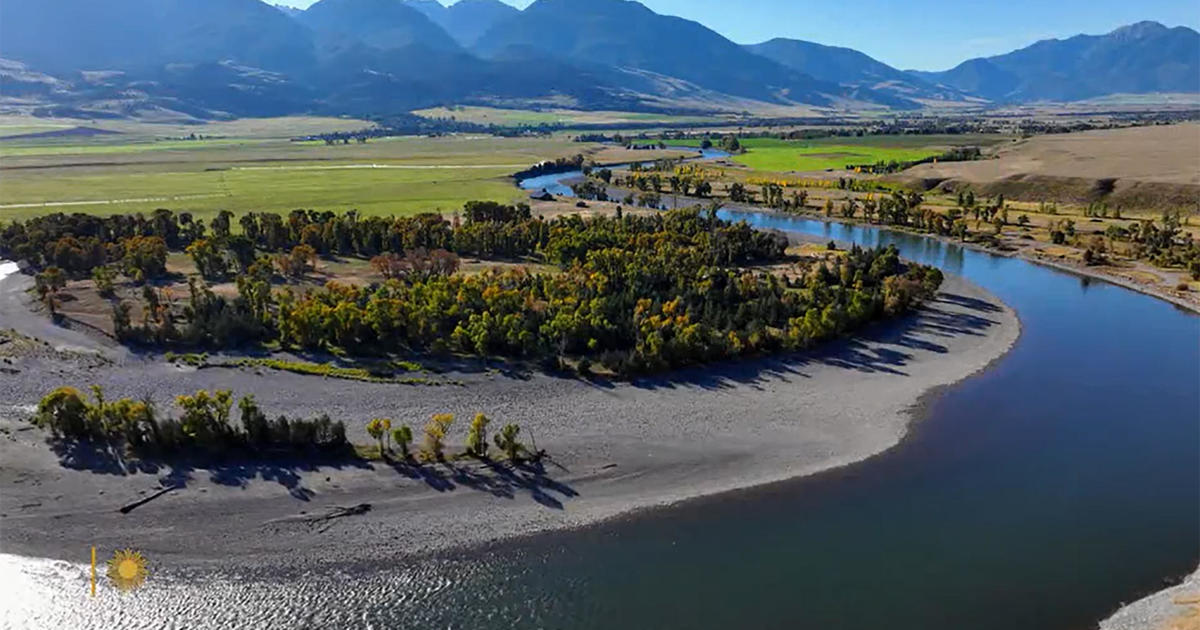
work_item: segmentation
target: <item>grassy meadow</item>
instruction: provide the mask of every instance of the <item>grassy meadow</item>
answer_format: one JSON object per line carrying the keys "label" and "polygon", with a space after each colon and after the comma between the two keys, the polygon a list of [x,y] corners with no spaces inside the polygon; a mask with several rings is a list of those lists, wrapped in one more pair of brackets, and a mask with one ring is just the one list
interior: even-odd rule
{"label": "grassy meadow", "polygon": [[[785,140],[768,137],[743,139],[741,143],[746,152],[731,159],[754,170],[772,172],[843,170],[847,164],[870,164],[893,161],[902,162],[915,161],[938,155],[950,147],[993,143],[997,141],[996,136],[943,136],[900,135],[896,136],[835,137],[806,140]],[[702,139],[689,139],[669,143],[674,145],[699,146]]]}
{"label": "grassy meadow", "polygon": [[[305,123],[270,119],[256,126],[244,121],[178,128],[144,124],[123,128],[115,134],[0,140],[0,221],[61,211],[112,214],[149,211],[163,207],[207,217],[221,210],[286,212],[298,208],[342,211],[356,209],[365,214],[411,214],[424,211],[452,211],[473,198],[509,201],[522,196],[508,176],[539,161],[569,155],[598,147],[573,143],[566,136],[510,139],[479,136],[405,137],[372,140],[365,144],[327,145],[323,142],[290,142],[291,136],[319,132],[326,123],[336,130],[364,128],[364,121],[304,119]],[[205,140],[178,139],[193,132],[205,136]]]}

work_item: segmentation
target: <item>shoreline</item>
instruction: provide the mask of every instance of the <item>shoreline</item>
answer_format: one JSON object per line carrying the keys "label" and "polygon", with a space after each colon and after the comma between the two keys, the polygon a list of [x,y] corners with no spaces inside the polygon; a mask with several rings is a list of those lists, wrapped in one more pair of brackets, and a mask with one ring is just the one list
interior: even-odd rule
{"label": "shoreline", "polygon": [[806,213],[790,213],[768,208],[727,203],[724,208],[734,212],[758,213],[779,217],[789,217],[857,227],[865,227],[930,238],[945,243],[1001,257],[1019,259],[1083,278],[1098,280],[1164,301],[1193,313],[1200,315],[1200,304],[1163,291],[1157,288],[1137,283],[1122,277],[1109,274],[1097,269],[1082,267],[1027,254],[1026,250],[1016,251],[1005,251],[971,242],[966,242],[941,235],[904,230],[892,226],[869,223],[837,217],[828,217]]}
{"label": "shoreline", "polygon": [[[812,475],[871,458],[899,444],[923,416],[922,409],[946,387],[983,370],[1006,353],[1020,336],[1017,315],[985,290],[950,275],[938,300],[903,321],[879,324],[855,338],[834,342],[805,355],[712,366],[628,383],[591,383],[539,375],[470,374],[466,388],[400,388],[267,372],[251,375],[238,369],[180,370],[135,360],[87,375],[104,383],[110,396],[138,394],[138,386],[171,395],[201,388],[233,388],[235,395],[253,393],[270,413],[308,411],[359,420],[387,412],[416,427],[432,411],[451,410],[461,419],[481,410],[502,423],[516,421],[555,459],[541,475],[528,471],[501,472],[459,463],[439,471],[415,471],[371,461],[366,468],[247,465],[216,470],[194,469],[110,475],[61,467],[57,456],[8,418],[0,450],[11,467],[0,473],[5,488],[3,553],[78,560],[81,545],[134,546],[166,564],[228,562],[290,566],[411,556],[477,546],[547,531],[586,526],[644,510]],[[1,387],[5,399],[29,405],[45,379],[36,372]],[[122,516],[115,507],[153,493],[164,478],[182,478],[184,487]],[[329,509],[366,503],[373,507],[365,514],[312,523]],[[350,439],[367,444],[361,426],[354,426]]]}
{"label": "shoreline", "polygon": [[1098,625],[1098,630],[1181,630],[1194,627],[1185,624],[1195,622],[1196,617],[1200,614],[1200,568],[1182,577],[1178,582],[1132,602],[1124,604]]}

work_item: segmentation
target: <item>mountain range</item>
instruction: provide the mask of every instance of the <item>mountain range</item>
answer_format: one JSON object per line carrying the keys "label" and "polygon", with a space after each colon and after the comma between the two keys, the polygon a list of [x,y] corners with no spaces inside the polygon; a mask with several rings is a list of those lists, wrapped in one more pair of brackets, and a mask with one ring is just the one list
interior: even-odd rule
{"label": "mountain range", "polygon": [[838,111],[863,108],[905,110],[949,102],[973,104],[1079,100],[1116,93],[1200,92],[1200,33],[1145,21],[1102,35],[1043,41],[1005,55],[970,60],[944,72],[901,71],[855,50],[781,38],[750,46],[738,45],[698,22],[659,14],[628,0],[536,0],[522,12],[497,0],[462,0],[447,8],[435,0],[321,0],[303,11],[251,0],[0,0],[0,90],[6,104],[96,115],[178,114],[200,117],[313,113],[362,115],[395,113],[418,107],[454,103],[675,111]]}
{"label": "mountain range", "polygon": [[1118,93],[1200,93],[1200,32],[1184,27],[1169,28],[1159,23],[1146,21],[1119,28],[1105,35],[1078,35],[1064,40],[1048,39],[1004,55],[972,59],[944,72],[909,72],[911,76],[952,87],[997,102],[1058,101],[1076,101]]}

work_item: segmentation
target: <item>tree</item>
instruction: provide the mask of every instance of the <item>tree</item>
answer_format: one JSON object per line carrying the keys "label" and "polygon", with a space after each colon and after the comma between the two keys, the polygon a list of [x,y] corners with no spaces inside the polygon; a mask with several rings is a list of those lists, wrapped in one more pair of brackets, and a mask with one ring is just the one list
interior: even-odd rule
{"label": "tree", "polygon": [[384,445],[384,440],[385,436],[390,437],[391,420],[386,418],[377,418],[370,421],[367,426],[367,431],[370,436],[378,441],[379,452],[381,457],[385,456],[386,452]]}
{"label": "tree", "polygon": [[494,440],[497,447],[504,452],[507,457],[510,461],[516,461],[520,453],[526,447],[517,439],[521,429],[515,424],[509,424],[502,428],[500,432],[496,434]]}
{"label": "tree", "polygon": [[276,264],[282,274],[290,278],[296,279],[301,278],[315,267],[317,252],[313,247],[307,244],[302,244],[294,247],[289,254],[281,254],[276,257]]}
{"label": "tree", "polygon": [[115,275],[111,268],[104,266],[100,266],[93,270],[92,277],[95,285],[99,293],[102,297],[110,298],[114,296],[114,285]]}
{"label": "tree", "polygon": [[198,239],[186,248],[186,252],[193,260],[200,275],[207,280],[221,280],[228,274],[228,265],[222,250],[217,246],[216,242],[205,239]]}
{"label": "tree", "polygon": [[487,426],[490,421],[482,412],[475,415],[469,430],[466,445],[468,454],[481,458],[486,457],[488,448],[487,431]]}
{"label": "tree", "polygon": [[160,277],[166,274],[166,262],[168,251],[166,243],[162,237],[156,236],[135,236],[123,241],[124,252],[123,262],[126,275],[132,278],[137,282],[142,282]]}
{"label": "tree", "polygon": [[409,457],[409,447],[413,440],[413,434],[411,429],[406,425],[402,425],[392,431],[392,438],[399,448],[403,459],[407,460]]}
{"label": "tree", "polygon": [[34,421],[37,426],[50,430],[53,435],[79,439],[88,436],[87,425],[88,406],[79,391],[70,387],[58,387],[40,401]]}
{"label": "tree", "polygon": [[129,303],[124,301],[119,301],[113,305],[113,312],[114,336],[119,340],[124,341],[130,339],[132,331],[130,311],[131,307]]}
{"label": "tree", "polygon": [[454,414],[434,414],[424,429],[425,439],[424,454],[427,459],[435,461],[444,461],[444,441],[454,420]]}
{"label": "tree", "polygon": [[255,398],[250,394],[240,399],[239,406],[243,428],[246,432],[247,440],[252,446],[259,446],[267,443],[270,439],[269,421],[266,416],[257,405]]}
{"label": "tree", "polygon": [[56,310],[55,296],[59,290],[66,286],[66,276],[60,268],[52,266],[39,273],[35,276],[35,287],[41,298],[45,303],[51,315],[56,315]]}
{"label": "tree", "polygon": [[194,396],[183,395],[176,397],[176,403],[184,412],[180,419],[181,428],[184,434],[204,446],[216,446],[230,437],[232,430],[229,424],[230,413],[232,405],[232,393],[228,390],[219,390],[212,393],[201,389]]}

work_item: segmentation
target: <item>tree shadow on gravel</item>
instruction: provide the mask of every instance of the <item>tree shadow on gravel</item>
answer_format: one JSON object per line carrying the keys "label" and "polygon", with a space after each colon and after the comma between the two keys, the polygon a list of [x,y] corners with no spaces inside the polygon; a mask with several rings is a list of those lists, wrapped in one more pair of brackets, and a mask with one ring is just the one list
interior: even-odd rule
{"label": "tree shadow on gravel", "polygon": [[287,453],[272,453],[259,460],[250,461],[246,458],[189,457],[175,458],[147,457],[127,457],[121,448],[103,443],[52,438],[48,441],[53,452],[58,456],[60,465],[68,469],[123,476],[158,475],[158,481],[162,487],[184,489],[194,480],[197,473],[206,474],[211,482],[224,486],[245,487],[255,481],[273,482],[285,488],[297,500],[308,501],[316,494],[302,484],[302,473],[311,473],[326,469],[342,470],[349,468],[368,470],[373,468],[370,462],[358,456],[349,448],[339,452],[307,454]]}
{"label": "tree shadow on gravel", "polygon": [[691,367],[665,374],[638,378],[631,381],[634,386],[645,389],[701,388],[707,390],[720,390],[743,386],[761,388],[771,381],[789,380],[796,377],[808,378],[805,367],[830,366],[861,373],[883,373],[907,377],[906,367],[914,358],[914,352],[949,353],[949,347],[940,342],[964,336],[982,336],[1000,322],[988,316],[1002,311],[1001,307],[983,300],[951,293],[941,293],[917,312],[896,320],[874,323],[850,337],[829,341],[807,352]]}
{"label": "tree shadow on gravel", "polygon": [[498,498],[514,500],[521,494],[526,494],[537,503],[550,508],[560,510],[564,508],[563,500],[579,496],[578,492],[568,485],[550,478],[541,462],[522,462],[514,464],[485,457],[475,459],[434,463],[423,463],[412,460],[389,460],[390,467],[407,478],[421,481],[438,492],[452,491],[460,486]]}

